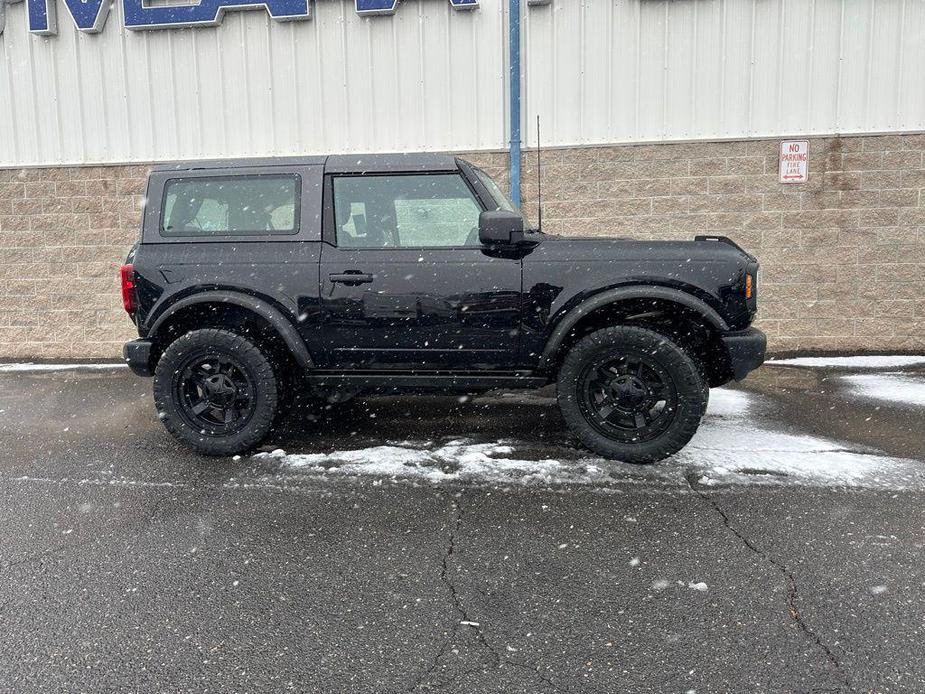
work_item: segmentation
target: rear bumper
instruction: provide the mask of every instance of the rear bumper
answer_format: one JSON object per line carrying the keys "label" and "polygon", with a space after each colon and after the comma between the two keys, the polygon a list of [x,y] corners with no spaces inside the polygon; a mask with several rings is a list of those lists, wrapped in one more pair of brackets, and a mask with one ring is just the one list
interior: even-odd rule
{"label": "rear bumper", "polygon": [[123,349],[123,354],[124,360],[132,371],[138,375],[147,377],[153,376],[154,370],[154,366],[151,362],[152,350],[152,341],[144,339],[137,339],[125,343]]}
{"label": "rear bumper", "polygon": [[743,379],[752,371],[761,366],[765,359],[767,339],[763,332],[755,328],[750,328],[745,330],[723,334],[722,340],[727,350],[733,378],[738,381]]}

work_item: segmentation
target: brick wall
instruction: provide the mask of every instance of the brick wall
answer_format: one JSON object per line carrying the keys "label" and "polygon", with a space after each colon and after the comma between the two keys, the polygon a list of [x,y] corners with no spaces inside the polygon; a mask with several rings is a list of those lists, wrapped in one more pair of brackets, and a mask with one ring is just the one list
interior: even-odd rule
{"label": "brick wall", "polygon": [[[685,239],[699,233],[727,234],[757,255],[762,263],[759,321],[774,351],[813,350],[906,351],[925,350],[925,135],[811,139],[809,184],[783,186],[777,183],[777,140],[603,147],[548,150],[543,155],[544,225],[547,231],[566,234],[622,235],[651,239]],[[135,330],[121,309],[117,270],[138,232],[146,165],[0,170],[0,358],[115,358]],[[535,222],[535,158],[530,152],[524,156],[524,206]],[[507,154],[482,152],[467,156],[506,182]]]}

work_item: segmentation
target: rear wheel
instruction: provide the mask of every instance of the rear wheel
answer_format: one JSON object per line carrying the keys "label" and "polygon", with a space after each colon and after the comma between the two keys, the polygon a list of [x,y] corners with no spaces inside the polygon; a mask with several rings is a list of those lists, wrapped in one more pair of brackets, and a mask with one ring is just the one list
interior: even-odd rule
{"label": "rear wheel", "polygon": [[645,328],[625,326],[603,329],[588,335],[571,348],[564,360],[557,379],[558,402],[566,423],[583,444],[591,450],[605,457],[632,463],[651,463],[671,455],[687,444],[696,431],[706,406],[707,392],[697,366],[684,350],[665,336]]}
{"label": "rear wheel", "polygon": [[269,432],[276,414],[279,394],[278,382],[269,360],[257,346],[242,336],[221,329],[206,329],[189,332],[172,343],[163,354],[156,368],[154,380],[155,403],[159,416],[170,433],[181,442],[207,455],[228,455],[243,452],[259,444]]}

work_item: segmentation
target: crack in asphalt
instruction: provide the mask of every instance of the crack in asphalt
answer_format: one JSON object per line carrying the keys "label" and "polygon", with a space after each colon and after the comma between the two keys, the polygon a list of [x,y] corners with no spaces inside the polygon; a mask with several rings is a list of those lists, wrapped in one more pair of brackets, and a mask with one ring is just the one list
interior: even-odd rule
{"label": "crack in asphalt", "polygon": [[794,575],[787,566],[756,545],[746,536],[733,525],[728,515],[714,498],[702,490],[697,481],[697,473],[691,470],[685,477],[689,486],[700,498],[709,503],[716,513],[720,516],[725,527],[743,543],[749,550],[769,563],[784,577],[787,585],[787,605],[789,615],[800,631],[822,651],[827,661],[844,682],[845,686],[850,689],[851,685],[850,678],[843,668],[837,656],[822,639],[820,635],[806,622],[798,607],[798,589],[796,579]]}
{"label": "crack in asphalt", "polygon": [[[490,643],[480,623],[470,618],[469,612],[464,603],[463,598],[453,580],[450,565],[456,553],[456,544],[459,531],[464,519],[465,512],[460,501],[464,493],[460,493],[452,501],[452,513],[449,536],[447,542],[446,549],[441,558],[440,580],[446,587],[453,608],[459,618],[435,654],[430,663],[411,684],[407,691],[412,692],[424,686],[426,681],[434,674],[442,658],[449,652],[451,644],[463,627],[474,630],[477,641],[482,650],[488,654],[494,667],[499,669],[505,665],[510,665],[530,672],[546,685],[559,692],[570,692],[569,688],[563,689],[547,676],[528,665],[503,655],[497,648]],[[446,681],[435,683],[434,688],[444,688],[459,677],[478,672],[478,668],[465,670],[452,676]],[[486,597],[485,592],[475,588]]]}

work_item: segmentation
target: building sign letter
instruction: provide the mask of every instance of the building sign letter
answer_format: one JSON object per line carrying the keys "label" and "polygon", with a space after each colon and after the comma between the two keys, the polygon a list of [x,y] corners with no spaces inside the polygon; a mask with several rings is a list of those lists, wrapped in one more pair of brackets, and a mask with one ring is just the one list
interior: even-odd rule
{"label": "building sign letter", "polygon": [[257,2],[253,0],[205,0],[196,4],[168,6],[145,6],[144,0],[123,0],[123,6],[126,28],[134,30],[188,27],[211,26],[220,24],[225,10],[256,9],[265,9],[273,20],[281,21],[310,19],[309,0],[265,0]]}
{"label": "building sign letter", "polygon": [[[102,30],[108,16],[110,8],[110,0],[63,0],[65,5],[77,28],[82,31],[90,33],[96,33]],[[29,28],[30,32],[41,35],[57,35],[56,0],[27,0],[27,8]]]}
{"label": "building sign letter", "polygon": [[[162,4],[150,5],[144,0],[122,0],[125,27],[132,30],[213,26],[221,24],[224,11],[264,9],[272,19],[279,21],[310,19],[310,0],[185,0],[189,4],[168,5]],[[102,32],[113,0],[60,0],[66,7],[77,29],[90,33]],[[55,35],[57,31],[57,0],[26,0],[29,31],[41,35]],[[356,13],[362,16],[373,15],[388,15],[396,13],[400,0],[353,0]],[[450,6],[457,10],[478,9],[480,0],[449,0]],[[0,35],[4,30],[8,5],[22,0],[0,0]],[[550,0],[527,0],[528,5],[549,4]]]}
{"label": "building sign letter", "polygon": [[[355,9],[358,14],[363,15],[372,15],[393,14],[397,8],[399,0],[355,0]],[[477,8],[479,4],[479,0],[450,0],[451,6],[455,9],[460,10]]]}

